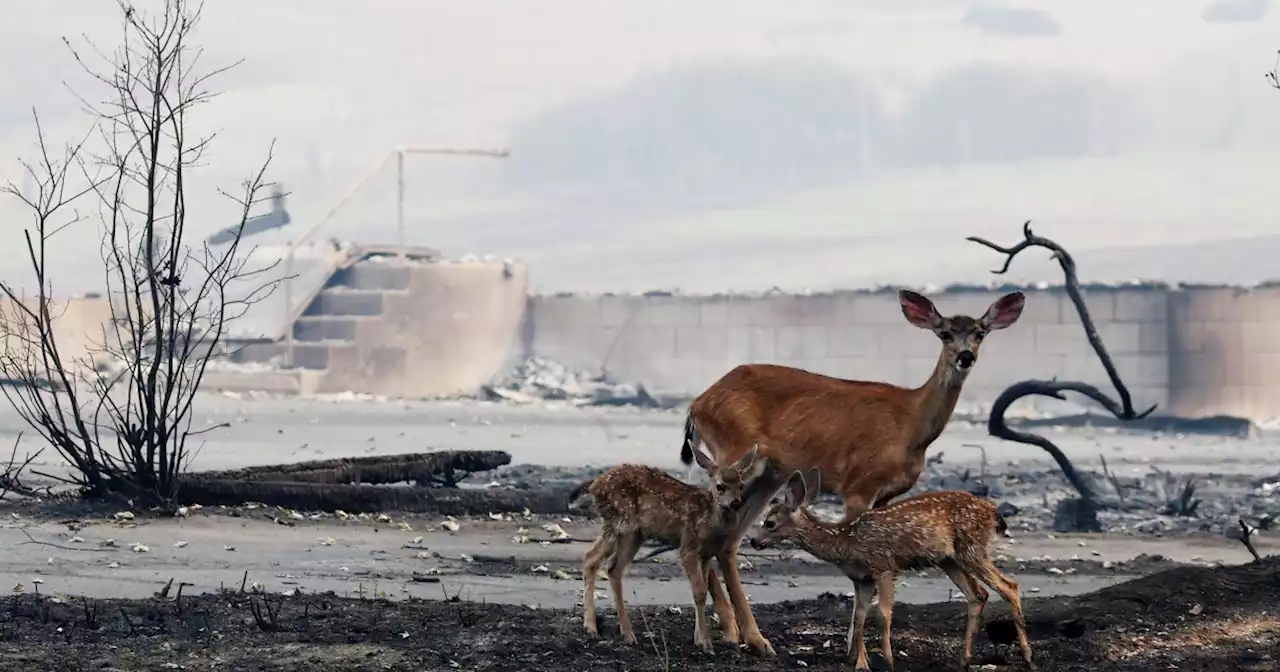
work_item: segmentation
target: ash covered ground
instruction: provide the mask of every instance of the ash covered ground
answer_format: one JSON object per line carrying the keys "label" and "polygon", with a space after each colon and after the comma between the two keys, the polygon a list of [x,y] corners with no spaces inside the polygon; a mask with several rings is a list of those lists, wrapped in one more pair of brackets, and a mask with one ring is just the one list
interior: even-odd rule
{"label": "ash covered ground", "polygon": [[[581,516],[500,514],[453,518],[392,512],[350,515],[259,506],[207,507],[180,519],[78,504],[8,504],[0,541],[7,553],[0,580],[14,587],[11,609],[0,609],[0,665],[97,669],[211,669],[233,665],[246,669],[613,669],[771,669],[773,665],[727,652],[705,659],[688,646],[688,588],[669,554],[633,566],[627,578],[628,600],[643,611],[655,638],[635,648],[581,638],[579,560],[597,527]],[[1044,669],[1151,669],[1176,664],[1185,669],[1266,669],[1275,664],[1276,631],[1249,596],[1254,575],[1228,568],[1251,558],[1233,534],[1241,517],[1263,527],[1280,511],[1280,436],[1265,430],[1247,438],[1132,432],[1092,428],[1044,429],[1093,480],[1102,494],[1125,502],[1124,508],[1102,511],[1100,534],[1064,534],[1053,531],[1057,503],[1075,494],[1045,455],[1034,448],[993,440],[978,423],[956,420],[936,443],[917,490],[951,488],[981,491],[1018,509],[1010,521],[1016,538],[998,543],[999,564],[1020,580],[1038,629],[1032,637]],[[465,487],[505,486],[530,489],[574,485],[621,461],[647,463],[688,478],[678,458],[683,410],[636,388],[609,388],[588,378],[575,391],[546,393],[517,381],[482,400],[394,401],[351,395],[306,399],[204,394],[197,408],[197,425],[227,423],[195,455],[193,470],[213,470],[349,456],[385,455],[432,450],[506,450],[513,464],[467,478]],[[783,550],[743,554],[743,575],[765,630],[789,661],[835,670],[848,612],[848,580],[802,553]],[[963,617],[947,579],[927,571],[899,577],[897,624],[905,659],[934,670],[954,663]],[[1125,596],[1191,580],[1203,581],[1207,594],[1148,598],[1142,616],[1128,615]],[[253,617],[249,594],[282,601],[280,624],[263,626]],[[1064,612],[1094,614],[1098,624],[1074,639],[1061,633]],[[171,579],[186,589],[186,615],[177,617],[173,595],[153,597]],[[58,459],[44,454],[34,467],[55,476],[66,470]],[[1169,509],[1191,482],[1191,516]],[[1267,529],[1254,541],[1263,555],[1280,551]],[[16,434],[22,424],[9,413],[0,413],[0,430]],[[601,601],[606,637],[615,628],[608,598]],[[1157,582],[1124,589],[1125,582],[1144,575]],[[208,596],[245,585],[241,597]],[[819,505],[834,515],[837,504],[828,498]],[[85,600],[99,625],[89,628]],[[1004,664],[991,647],[988,662]]]}

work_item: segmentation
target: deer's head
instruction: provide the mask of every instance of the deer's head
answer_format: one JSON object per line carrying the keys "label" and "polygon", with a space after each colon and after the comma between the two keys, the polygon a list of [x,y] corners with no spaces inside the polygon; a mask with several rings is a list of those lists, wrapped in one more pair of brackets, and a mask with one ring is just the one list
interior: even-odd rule
{"label": "deer's head", "polygon": [[797,523],[798,516],[803,515],[802,508],[812,502],[818,493],[821,485],[820,472],[816,467],[804,472],[797,471],[793,473],[779,496],[768,509],[758,531],[750,539],[750,545],[757,550],[767,548],[790,536]]}
{"label": "deer's head", "polygon": [[903,313],[908,322],[914,326],[932,331],[943,343],[943,354],[958,377],[952,380],[962,381],[977,360],[980,347],[987,334],[992,331],[1007,328],[1016,322],[1022,313],[1025,303],[1025,295],[1019,291],[1011,292],[994,301],[983,316],[979,318],[962,315],[943,317],[928,298],[909,290],[900,290],[899,299]]}
{"label": "deer's head", "polygon": [[759,455],[758,444],[736,461],[726,466],[720,466],[699,446],[694,452],[696,463],[706,471],[710,477],[712,490],[718,504],[723,510],[735,512],[743,507],[746,502],[751,487],[770,473],[769,460]]}

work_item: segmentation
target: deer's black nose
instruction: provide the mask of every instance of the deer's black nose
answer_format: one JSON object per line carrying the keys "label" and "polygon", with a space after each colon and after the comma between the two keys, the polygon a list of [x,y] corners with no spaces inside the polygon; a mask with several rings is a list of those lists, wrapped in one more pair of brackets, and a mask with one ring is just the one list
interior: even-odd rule
{"label": "deer's black nose", "polygon": [[957,354],[957,363],[961,368],[966,369],[972,366],[976,358],[972,351],[966,350]]}

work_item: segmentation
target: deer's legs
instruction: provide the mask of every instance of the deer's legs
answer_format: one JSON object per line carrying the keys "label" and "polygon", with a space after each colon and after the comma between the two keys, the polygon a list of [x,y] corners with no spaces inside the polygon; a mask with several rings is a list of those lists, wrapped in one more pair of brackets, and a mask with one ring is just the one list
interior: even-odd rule
{"label": "deer's legs", "polygon": [[629,644],[635,644],[637,640],[630,621],[623,593],[622,579],[627,567],[634,557],[643,540],[640,535],[633,532],[620,535],[615,545],[608,571],[608,575],[611,589],[618,614],[620,630],[624,641]]}
{"label": "deer's legs", "polygon": [[967,606],[965,631],[962,654],[962,669],[968,669],[972,659],[972,643],[978,627],[980,617],[988,598],[988,593],[971,577],[965,573],[957,565],[947,565],[944,569],[953,582],[961,591],[965,595]]}
{"label": "deer's legs", "polygon": [[979,578],[998,593],[1009,605],[1014,621],[1018,642],[1024,661],[1029,667],[1033,666],[1031,649],[1027,638],[1024,614],[1021,603],[1019,587],[1016,581],[1000,572],[988,558],[982,561],[978,568]]}
{"label": "deer's legs", "polygon": [[875,502],[875,496],[878,492],[878,488],[867,494],[867,488],[855,482],[842,489],[845,510],[843,522],[850,522],[872,507]]}
{"label": "deer's legs", "polygon": [[707,577],[707,583],[717,615],[721,625],[723,641],[735,644],[739,642],[739,631],[735,614],[723,584],[716,572],[713,563],[709,561],[705,563]]}
{"label": "deer's legs", "polygon": [[735,613],[742,640],[750,649],[762,655],[775,656],[776,654],[770,642],[760,633],[741,581],[737,563],[738,542],[735,542],[729,549],[719,554],[717,558]]}
{"label": "deer's legs", "polygon": [[681,553],[681,562],[689,580],[693,596],[695,621],[694,644],[705,652],[712,653],[713,649],[705,612],[705,604],[708,591],[707,583],[708,573],[705,566],[707,561],[698,555],[695,551],[687,550]]}
{"label": "deer's legs", "polygon": [[885,572],[876,577],[876,583],[879,600],[878,604],[882,622],[882,634],[881,641],[883,658],[890,670],[894,670],[894,660],[891,641],[892,615],[894,600],[894,577],[893,573]]}
{"label": "deer's legs", "polygon": [[583,612],[584,627],[587,633],[593,636],[598,635],[595,598],[595,591],[599,566],[613,545],[612,536],[606,531],[596,541],[584,556],[582,571],[584,581]]}
{"label": "deer's legs", "polygon": [[870,668],[865,643],[864,630],[866,618],[876,591],[875,583],[870,581],[855,581],[855,604],[847,639],[846,655],[854,660],[855,672],[868,672]]}

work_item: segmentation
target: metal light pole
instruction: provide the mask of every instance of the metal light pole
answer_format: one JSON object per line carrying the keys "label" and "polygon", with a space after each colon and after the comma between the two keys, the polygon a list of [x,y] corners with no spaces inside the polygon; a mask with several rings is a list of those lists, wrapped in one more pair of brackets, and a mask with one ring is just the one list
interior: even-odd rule
{"label": "metal light pole", "polygon": [[402,258],[405,254],[406,236],[406,226],[404,214],[404,189],[405,157],[410,154],[425,154],[467,156],[498,158],[507,158],[510,153],[508,149],[460,149],[438,148],[401,148],[397,153],[397,244]]}
{"label": "metal light pole", "polygon": [[[293,305],[293,284],[295,251],[305,243],[345,205],[353,196],[382,170],[391,156],[387,156],[348,191],[338,203],[299,237],[290,242],[285,258],[284,291],[285,365],[290,368],[293,364],[293,323],[296,317]],[[506,158],[510,152],[506,149],[401,148],[395,151],[397,176],[397,235],[401,258],[405,257],[404,180],[405,158],[407,154],[433,154],[474,156],[496,158]]]}

